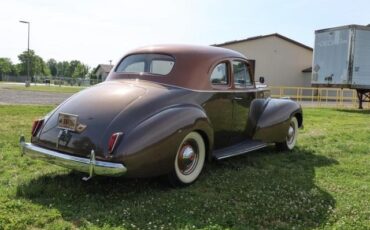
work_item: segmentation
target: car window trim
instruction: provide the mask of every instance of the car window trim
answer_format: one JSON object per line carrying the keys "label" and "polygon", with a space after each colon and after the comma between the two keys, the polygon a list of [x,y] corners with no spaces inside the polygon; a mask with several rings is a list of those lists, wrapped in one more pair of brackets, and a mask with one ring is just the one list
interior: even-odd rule
{"label": "car window trim", "polygon": [[[251,74],[250,64],[249,64],[247,60],[244,59],[234,58],[230,60],[232,79],[232,89],[239,90],[255,88],[255,85],[254,80]],[[240,87],[242,88],[235,87],[234,70],[233,64],[232,63],[233,61],[237,61],[242,62],[247,66],[248,74],[249,72],[250,83],[249,85],[245,85],[245,87]]]}
{"label": "car window trim", "polygon": [[[115,67],[113,72],[117,74],[130,74],[134,75],[135,74],[139,75],[146,74],[163,77],[165,77],[171,74],[171,73],[174,69],[177,61],[175,57],[171,54],[166,53],[162,52],[151,53],[149,52],[136,52],[138,53],[133,53],[127,54],[123,56]],[[119,72],[117,71],[124,59],[130,56],[136,55],[140,55],[141,54],[147,54],[162,55],[170,57],[174,63],[174,64],[171,70],[168,74],[165,75],[161,74],[146,72]],[[144,68],[146,70],[148,64],[147,63],[147,59],[145,59],[144,62],[145,65]],[[157,60],[167,60],[163,58],[159,58],[161,59],[154,59]]]}
{"label": "car window trim", "polygon": [[[210,69],[208,78],[212,89],[217,90],[227,90],[231,89],[231,64],[229,60],[222,60],[215,63]],[[226,84],[213,84],[211,81],[211,77],[214,70],[218,65],[223,64],[221,63],[225,63],[226,65],[227,75],[227,79],[228,83]]]}

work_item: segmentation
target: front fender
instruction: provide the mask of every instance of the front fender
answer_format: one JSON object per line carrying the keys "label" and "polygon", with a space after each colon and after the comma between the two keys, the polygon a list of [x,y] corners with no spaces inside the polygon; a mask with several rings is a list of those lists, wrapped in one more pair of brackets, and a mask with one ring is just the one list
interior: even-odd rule
{"label": "front fender", "polygon": [[143,177],[154,176],[169,173],[173,168],[173,163],[180,144],[184,137],[191,131],[197,131],[203,136],[209,152],[213,145],[213,131],[210,122],[205,113],[201,108],[191,105],[180,105],[168,108],[144,120],[132,130],[124,134],[123,139],[118,147],[115,161],[123,162],[127,168],[127,176]]}
{"label": "front fender", "polygon": [[302,115],[302,111],[301,106],[297,103],[291,100],[287,99],[256,99],[252,101],[249,115],[248,120],[248,131],[252,139],[267,142],[281,142],[285,140],[288,131],[290,120],[292,116],[297,116],[299,127],[302,127],[303,122]]}

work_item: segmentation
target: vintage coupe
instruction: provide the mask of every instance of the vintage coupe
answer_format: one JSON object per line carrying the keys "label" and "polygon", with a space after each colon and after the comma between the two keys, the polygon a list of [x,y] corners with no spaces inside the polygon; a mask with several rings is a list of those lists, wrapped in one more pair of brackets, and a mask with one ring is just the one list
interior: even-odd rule
{"label": "vintage coupe", "polygon": [[21,152],[26,155],[90,174],[83,179],[88,180],[94,175],[141,177],[168,175],[171,183],[179,185],[186,185],[195,181],[200,174],[206,160],[227,158],[265,147],[270,143],[275,143],[281,149],[291,150],[295,145],[299,128],[303,122],[301,106],[288,99],[270,99],[268,90],[256,87],[252,67],[245,57],[237,52],[222,48],[179,45],[160,45],[136,49],[124,56],[113,69],[105,82],[84,90],[72,96],[43,118],[35,121],[32,130],[31,143],[26,143],[24,137],[20,138]]}

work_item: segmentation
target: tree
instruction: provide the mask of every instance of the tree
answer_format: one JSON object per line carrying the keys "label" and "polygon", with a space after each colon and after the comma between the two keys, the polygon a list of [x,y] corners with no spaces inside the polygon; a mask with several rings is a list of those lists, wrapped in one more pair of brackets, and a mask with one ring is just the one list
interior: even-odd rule
{"label": "tree", "polygon": [[89,68],[88,66],[77,60],[74,60],[69,63],[69,65],[68,76],[74,78],[83,78],[88,74]]}
{"label": "tree", "polygon": [[73,76],[74,74],[74,73],[80,64],[80,61],[76,60],[72,60],[69,64],[71,65],[69,65],[68,76],[70,77],[75,77]]}
{"label": "tree", "polygon": [[43,76],[47,76],[49,77],[51,76],[51,72],[50,69],[45,62],[42,61],[42,74]]}
{"label": "tree", "polygon": [[21,64],[14,64],[16,65],[12,65],[12,70],[10,74],[10,75],[15,76],[19,76],[21,68]]}
{"label": "tree", "polygon": [[53,77],[57,76],[58,72],[57,64],[58,64],[56,60],[52,58],[48,60],[46,64],[47,64],[48,68],[50,69],[50,73]]}
{"label": "tree", "polygon": [[88,74],[88,78],[93,79],[95,79],[93,80],[97,79],[97,77],[96,72],[99,66],[96,67],[91,69],[91,70]]}
{"label": "tree", "polygon": [[74,70],[73,74],[72,75],[73,78],[85,78],[85,75],[86,77],[89,71],[89,67],[88,66],[81,63],[79,63]]}
{"label": "tree", "polygon": [[11,60],[8,58],[0,58],[0,80],[2,80],[2,77],[6,74],[8,74],[12,72],[12,68],[13,66]]}
{"label": "tree", "polygon": [[[83,78],[88,75],[89,71],[89,67],[78,60],[74,60],[69,62],[67,61],[63,61],[59,62],[52,58],[51,58],[45,63],[41,57],[35,54],[34,50],[30,50],[30,75],[33,76],[37,75],[42,76],[65,77],[72,78]],[[24,51],[22,54],[18,55],[18,57],[21,63],[17,64],[17,68],[14,68],[12,72],[18,74],[27,75],[27,70],[28,52]]]}
{"label": "tree", "polygon": [[69,66],[69,62],[65,61],[61,62],[58,62],[57,65],[57,76],[60,77],[69,77],[68,74]]}
{"label": "tree", "polygon": [[31,49],[28,55],[28,51],[24,51],[22,54],[18,55],[18,59],[20,60],[21,64],[20,74],[25,75],[27,74],[27,67],[28,57],[29,55],[30,65],[30,75],[33,76],[37,75],[46,76],[51,73],[50,72],[50,71],[41,57],[35,54],[36,53],[32,50]]}

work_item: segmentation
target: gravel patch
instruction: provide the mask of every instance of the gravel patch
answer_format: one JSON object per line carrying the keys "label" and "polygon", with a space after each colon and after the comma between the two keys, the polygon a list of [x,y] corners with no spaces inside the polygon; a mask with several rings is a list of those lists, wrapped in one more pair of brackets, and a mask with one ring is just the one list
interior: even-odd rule
{"label": "gravel patch", "polygon": [[7,88],[0,87],[0,104],[24,104],[47,105],[57,105],[59,104],[68,98],[74,94],[72,93],[59,93],[47,92],[27,91],[19,90],[5,89]]}

